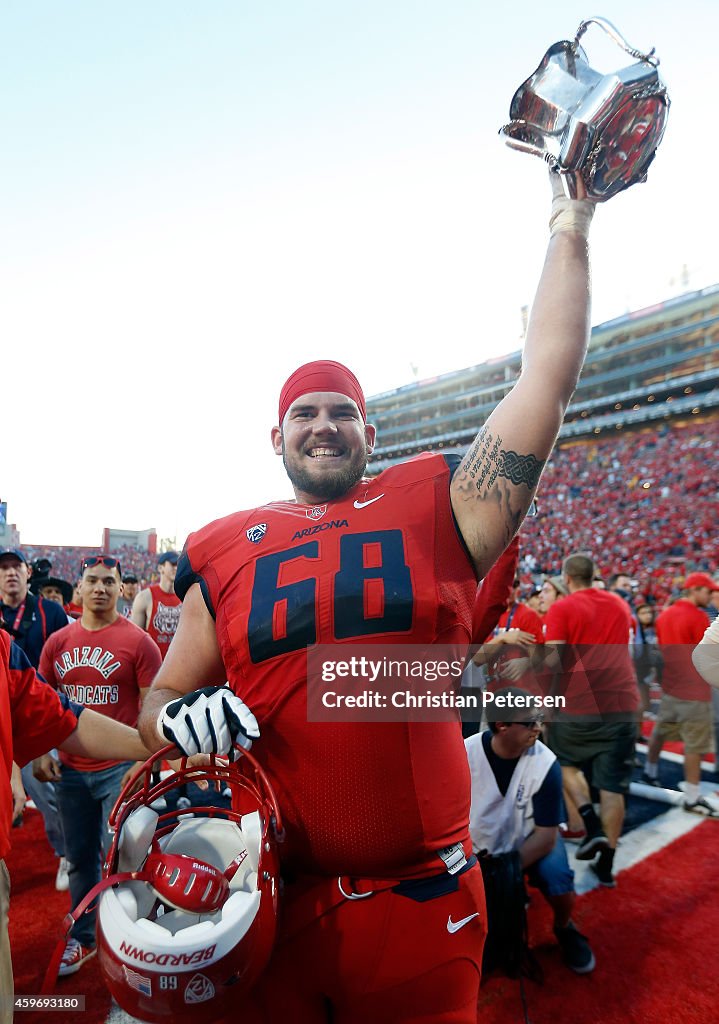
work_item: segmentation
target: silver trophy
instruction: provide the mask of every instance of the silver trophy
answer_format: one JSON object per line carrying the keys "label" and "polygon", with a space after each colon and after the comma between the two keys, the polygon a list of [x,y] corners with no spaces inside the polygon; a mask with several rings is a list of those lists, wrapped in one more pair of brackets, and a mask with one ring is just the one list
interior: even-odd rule
{"label": "silver trophy", "polygon": [[[670,103],[665,85],[657,71],[659,61],[652,51],[643,53],[631,47],[611,23],[604,18],[594,17],[581,23],[574,39],[557,42],[548,49],[537,69],[517,90],[510,105],[511,122],[499,130],[510,147],[541,157],[563,176],[565,190],[571,199],[576,197],[575,173],[581,176],[589,199],[604,201],[634,184],[646,180],[647,170],[663,137]],[[579,41],[591,23],[600,27],[637,62],[605,76],[591,68]]]}

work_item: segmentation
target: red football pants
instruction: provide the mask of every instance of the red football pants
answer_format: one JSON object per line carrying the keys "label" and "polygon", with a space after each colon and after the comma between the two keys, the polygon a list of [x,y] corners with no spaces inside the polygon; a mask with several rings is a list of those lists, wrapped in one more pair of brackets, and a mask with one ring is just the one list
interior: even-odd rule
{"label": "red football pants", "polygon": [[[345,900],[283,940],[282,928],[271,962],[253,994],[256,1016],[247,1017],[248,1006],[241,1007],[244,1024],[342,1024],[476,1024],[482,954],[486,931],[485,903],[481,872],[477,865],[458,877],[459,890],[421,903],[387,889],[362,900]],[[336,887],[336,878],[321,884]],[[291,921],[291,892],[287,917]]]}

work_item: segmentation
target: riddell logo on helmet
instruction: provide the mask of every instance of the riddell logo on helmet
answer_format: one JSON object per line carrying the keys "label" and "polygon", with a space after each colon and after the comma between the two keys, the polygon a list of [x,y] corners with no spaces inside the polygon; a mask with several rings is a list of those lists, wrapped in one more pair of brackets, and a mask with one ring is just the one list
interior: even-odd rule
{"label": "riddell logo on helmet", "polygon": [[216,944],[206,948],[197,950],[187,953],[157,953],[153,951],[141,949],[122,940],[120,944],[120,953],[133,960],[148,964],[156,964],[160,966],[168,966],[175,967],[192,965],[211,961],[215,954]]}
{"label": "riddell logo on helmet", "polygon": [[215,873],[216,869],[210,865],[202,862],[192,861],[192,868],[199,871]]}

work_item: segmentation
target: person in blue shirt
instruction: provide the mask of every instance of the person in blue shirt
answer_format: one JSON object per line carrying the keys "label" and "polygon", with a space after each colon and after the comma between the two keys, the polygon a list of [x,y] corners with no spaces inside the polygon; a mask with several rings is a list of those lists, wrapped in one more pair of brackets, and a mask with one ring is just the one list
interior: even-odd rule
{"label": "person in blue shirt", "polygon": [[[15,644],[24,652],[33,668],[38,668],[42,648],[48,636],[68,625],[68,616],[57,602],[38,597],[29,592],[29,582],[32,571],[23,552],[15,548],[0,549],[0,627],[11,636]],[[21,769],[22,786],[42,815],[47,837],[58,859],[58,868],[55,885],[59,892],[66,890],[69,884],[63,832],[58,813],[54,784],[40,782],[34,778],[31,763]]]}
{"label": "person in blue shirt", "polygon": [[48,636],[68,624],[68,618],[62,607],[56,602],[37,597],[29,592],[31,569],[21,549],[0,548],[0,610],[2,617],[0,627],[6,630],[25,653],[33,667],[37,669],[42,648]]}

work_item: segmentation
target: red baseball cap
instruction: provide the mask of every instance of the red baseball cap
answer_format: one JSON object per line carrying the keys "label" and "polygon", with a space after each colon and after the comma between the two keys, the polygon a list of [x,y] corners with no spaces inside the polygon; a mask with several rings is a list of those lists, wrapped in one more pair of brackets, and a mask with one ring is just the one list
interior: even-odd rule
{"label": "red baseball cap", "polygon": [[683,585],[684,589],[689,589],[693,588],[706,587],[713,591],[719,591],[719,585],[709,574],[701,572],[693,572],[688,575],[685,580]]}

